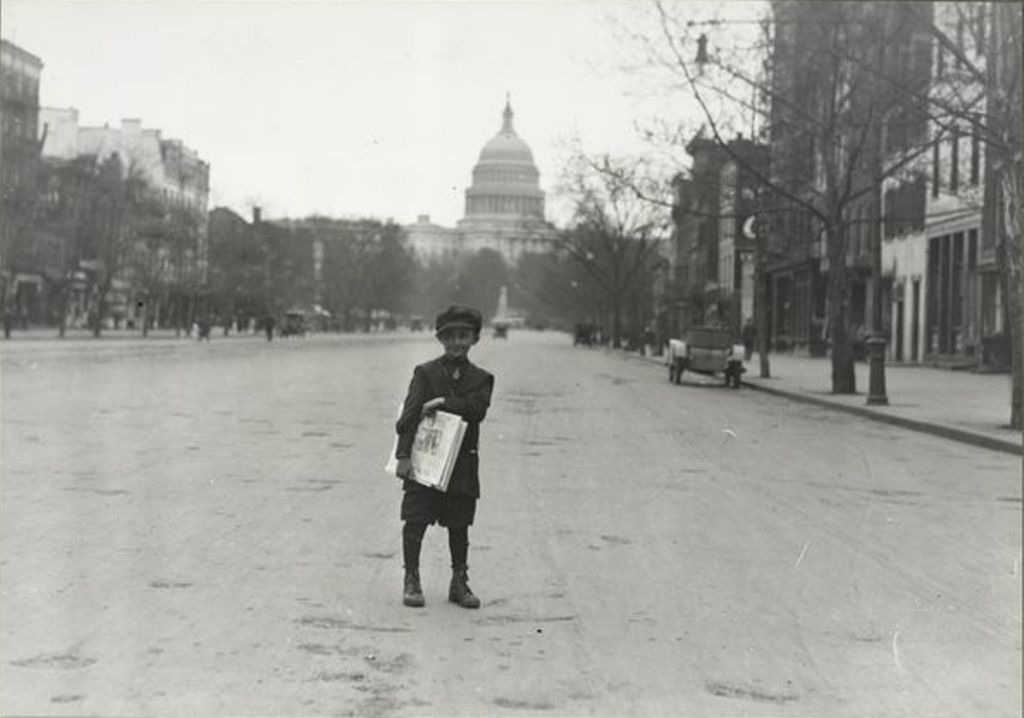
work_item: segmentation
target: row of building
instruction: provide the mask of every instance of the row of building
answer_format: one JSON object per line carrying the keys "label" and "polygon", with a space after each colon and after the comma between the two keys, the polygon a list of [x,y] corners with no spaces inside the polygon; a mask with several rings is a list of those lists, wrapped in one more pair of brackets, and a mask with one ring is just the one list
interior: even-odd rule
{"label": "row of building", "polygon": [[[325,251],[322,243],[314,242],[290,220],[264,221],[262,234],[251,231],[256,224],[223,207],[208,212],[210,167],[193,148],[128,118],[118,126],[83,127],[77,109],[40,107],[39,97],[43,60],[6,40],[2,40],[2,59],[0,163],[3,211],[0,226],[0,293],[5,314],[26,325],[57,324],[84,325],[98,313],[117,323],[180,321],[183,310],[194,314],[196,297],[209,296],[217,279],[257,271],[243,262],[247,268],[210,267],[210,261],[235,261],[244,254],[236,245],[240,231],[247,237],[275,237],[275,248],[290,236],[296,250],[254,248],[250,254],[272,257],[303,254],[301,264],[315,270]],[[545,219],[545,197],[531,150],[514,130],[511,103],[506,99],[500,131],[483,146],[465,194],[465,216],[452,228],[431,223],[427,214],[403,228],[407,245],[424,261],[492,248],[512,263],[523,253],[549,250],[556,230]],[[122,212],[109,187],[98,186],[104,176],[113,183],[132,183],[143,192],[148,214],[140,219],[139,211],[121,222]],[[88,218],[88,208],[102,205],[107,200],[104,218]],[[246,280],[246,312],[253,312],[252,281]],[[306,301],[316,301],[321,292],[312,292]]]}
{"label": "row of building", "polygon": [[[118,128],[81,126],[77,109],[39,107],[39,91],[44,61],[5,39],[0,44],[0,119],[3,125],[0,140],[0,199],[4,213],[0,228],[0,281],[5,314],[24,324],[56,324],[63,319],[73,325],[84,324],[96,308],[98,292],[103,291],[107,314],[131,324],[145,311],[151,316],[166,311],[167,292],[155,296],[152,285],[200,287],[207,279],[207,213],[210,165],[179,139],[164,138],[160,130],[144,128],[139,119],[125,119]],[[158,224],[168,225],[173,216],[177,226],[176,246],[154,241]],[[125,211],[127,201],[147,208],[148,216]],[[114,188],[131,188],[132,195],[113,194]]]}
{"label": "row of building", "polygon": [[[892,109],[877,125],[881,132],[864,143],[865,171],[853,179],[870,189],[847,204],[848,330],[857,338],[872,330],[872,251],[880,244],[881,312],[890,361],[1005,366],[1009,359],[1005,306],[996,251],[995,210],[1002,200],[991,169],[996,150],[984,141],[980,125],[968,115],[943,114],[933,109],[948,104],[985,111],[985,89],[965,66],[984,69],[991,33],[996,32],[989,3],[912,3],[912,14],[901,3],[856,3],[857,22],[868,28],[875,21],[899,28],[884,56],[885,66],[848,79],[849,86],[858,88],[864,118],[886,99]],[[724,144],[700,133],[687,145],[693,168],[674,179],[674,239],[670,259],[678,291],[668,309],[674,331],[687,324],[721,320],[737,328],[754,314],[756,242],[763,242],[770,345],[822,355],[828,349],[828,254],[820,226],[808,213],[765,191],[759,177],[824,191],[826,159],[792,114],[795,108],[815,113],[828,68],[808,62],[794,47],[828,40],[814,36],[812,12],[828,11],[829,3],[773,2],[775,28],[768,136],[758,141],[741,137]],[[905,166],[878,183],[871,174],[902,161]],[[878,82],[879,76],[899,83],[897,97]],[[931,22],[954,44],[938,40]],[[852,122],[845,141],[862,128]]]}

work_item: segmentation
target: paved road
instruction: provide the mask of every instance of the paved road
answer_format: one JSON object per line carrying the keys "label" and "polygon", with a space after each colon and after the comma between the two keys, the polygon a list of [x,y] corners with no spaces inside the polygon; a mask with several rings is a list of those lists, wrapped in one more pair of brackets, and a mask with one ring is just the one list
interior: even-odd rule
{"label": "paved road", "polygon": [[13,714],[345,715],[1016,716],[1021,712],[1021,469],[1019,459],[764,395],[694,383],[671,388],[660,365],[603,350],[573,349],[562,335],[514,333],[508,342],[484,339],[473,357],[499,375],[494,405],[485,425],[482,451],[484,495],[471,536],[470,579],[484,606],[474,613],[446,603],[447,547],[443,532],[429,530],[423,554],[426,609],[402,607],[397,482],[382,473],[393,418],[414,362],[433,356],[437,345],[426,335],[192,342],[35,342],[2,346],[2,503],[0,507],[0,713]]}

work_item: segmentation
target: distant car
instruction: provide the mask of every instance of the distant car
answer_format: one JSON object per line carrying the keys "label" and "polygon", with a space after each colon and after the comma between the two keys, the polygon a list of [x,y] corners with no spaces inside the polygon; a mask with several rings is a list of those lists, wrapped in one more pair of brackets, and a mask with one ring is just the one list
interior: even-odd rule
{"label": "distant car", "polygon": [[284,337],[295,336],[304,336],[306,332],[306,322],[304,312],[298,311],[289,311],[284,314],[282,322],[280,326],[280,336]]}
{"label": "distant car", "polygon": [[507,322],[499,320],[492,321],[493,336],[494,338],[507,339],[508,335],[509,324]]}
{"label": "distant car", "polygon": [[696,327],[687,331],[683,339],[670,339],[666,360],[669,370],[669,381],[678,385],[685,370],[705,375],[722,374],[726,386],[738,388],[745,369],[743,365],[744,350],[742,344],[736,341],[728,330],[715,327]]}
{"label": "distant car", "polygon": [[592,346],[594,342],[595,326],[591,324],[581,323],[575,325],[574,332],[574,345],[581,345]]}

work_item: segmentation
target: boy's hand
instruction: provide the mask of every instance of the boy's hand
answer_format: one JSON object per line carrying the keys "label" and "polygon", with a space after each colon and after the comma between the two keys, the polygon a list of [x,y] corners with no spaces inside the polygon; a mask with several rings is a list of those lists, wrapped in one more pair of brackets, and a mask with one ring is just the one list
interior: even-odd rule
{"label": "boy's hand", "polygon": [[410,458],[402,458],[397,460],[396,475],[400,478],[408,480],[412,478],[413,470],[412,462]]}
{"label": "boy's hand", "polygon": [[444,405],[444,397],[437,397],[424,403],[421,413],[423,416],[427,416],[431,415]]}

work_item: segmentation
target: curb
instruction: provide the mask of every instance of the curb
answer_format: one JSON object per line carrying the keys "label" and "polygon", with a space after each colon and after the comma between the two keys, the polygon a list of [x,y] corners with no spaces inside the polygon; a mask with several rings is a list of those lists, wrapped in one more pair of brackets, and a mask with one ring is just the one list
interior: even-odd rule
{"label": "curb", "polygon": [[880,411],[837,403],[805,394],[767,387],[758,383],[743,380],[742,385],[751,389],[805,403],[823,407],[873,420],[882,422],[991,450],[1000,451],[1017,455],[1024,455],[1024,447],[1020,444],[956,428],[884,413]]}

